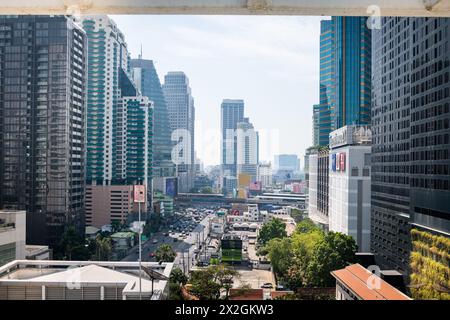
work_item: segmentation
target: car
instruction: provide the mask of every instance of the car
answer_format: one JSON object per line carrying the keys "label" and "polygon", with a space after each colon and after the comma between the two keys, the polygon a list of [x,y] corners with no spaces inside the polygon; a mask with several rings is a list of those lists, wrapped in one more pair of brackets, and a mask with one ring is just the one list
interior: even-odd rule
{"label": "car", "polygon": [[155,252],[151,252],[149,255],[149,257],[153,258],[154,256],[155,258]]}
{"label": "car", "polygon": [[166,237],[169,236],[169,233],[165,232],[167,233],[164,233],[165,238]]}
{"label": "car", "polygon": [[271,283],[265,283],[260,287],[262,288],[271,289],[273,288],[273,284]]}
{"label": "car", "polygon": [[153,244],[159,243],[158,242],[158,240],[157,239],[153,239]]}

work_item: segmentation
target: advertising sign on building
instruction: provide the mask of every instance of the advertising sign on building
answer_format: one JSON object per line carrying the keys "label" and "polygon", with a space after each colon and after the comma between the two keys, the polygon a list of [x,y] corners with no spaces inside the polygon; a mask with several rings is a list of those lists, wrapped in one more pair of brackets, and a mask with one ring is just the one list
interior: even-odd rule
{"label": "advertising sign on building", "polygon": [[344,172],[345,170],[346,165],[345,161],[346,159],[346,154],[344,153],[340,153],[340,171]]}
{"label": "advertising sign on building", "polygon": [[177,178],[166,178],[165,183],[165,194],[171,197],[173,197],[177,196],[178,192],[177,184]]}
{"label": "advertising sign on building", "polygon": [[262,183],[258,181],[254,182],[252,182],[249,187],[250,190],[253,191],[261,191],[262,187]]}
{"label": "advertising sign on building", "polygon": [[336,156],[336,171],[340,171],[340,153],[337,153]]}
{"label": "advertising sign on building", "polygon": [[332,154],[331,156],[332,160],[331,162],[332,166],[332,171],[335,172],[336,170],[336,154]]}
{"label": "advertising sign on building", "polygon": [[145,185],[135,185],[134,188],[134,194],[133,198],[135,203],[145,203]]}

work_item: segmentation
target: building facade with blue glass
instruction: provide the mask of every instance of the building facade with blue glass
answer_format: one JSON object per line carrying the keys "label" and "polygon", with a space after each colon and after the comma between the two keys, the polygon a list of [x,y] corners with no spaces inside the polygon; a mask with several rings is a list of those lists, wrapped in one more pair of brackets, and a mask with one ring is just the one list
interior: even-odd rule
{"label": "building facade with blue glass", "polygon": [[335,96],[335,61],[334,20],[321,20],[320,41],[320,97],[318,127],[318,144],[323,146],[328,144],[330,132],[334,130],[335,121],[334,120]]}
{"label": "building facade with blue glass", "polygon": [[371,30],[367,29],[366,22],[367,18],[363,17],[332,17],[332,24],[334,29],[335,79],[335,106],[334,110],[335,116],[335,130],[346,125],[361,125],[370,124],[371,90]]}

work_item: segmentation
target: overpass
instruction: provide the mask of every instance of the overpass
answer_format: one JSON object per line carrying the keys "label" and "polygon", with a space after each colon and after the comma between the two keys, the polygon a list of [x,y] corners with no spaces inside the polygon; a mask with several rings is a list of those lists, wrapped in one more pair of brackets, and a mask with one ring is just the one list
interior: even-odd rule
{"label": "overpass", "polygon": [[302,194],[274,193],[267,193],[246,199],[240,198],[228,198],[221,194],[209,194],[187,193],[180,193],[174,198],[174,202],[179,205],[197,205],[201,204],[210,205],[229,205],[233,203],[262,204],[271,204],[283,206],[294,205],[305,206],[306,196]]}

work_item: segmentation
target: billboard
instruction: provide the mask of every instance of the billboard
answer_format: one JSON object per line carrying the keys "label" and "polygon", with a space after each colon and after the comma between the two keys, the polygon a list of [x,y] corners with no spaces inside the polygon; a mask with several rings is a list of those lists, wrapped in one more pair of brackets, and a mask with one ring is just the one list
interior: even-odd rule
{"label": "billboard", "polygon": [[173,177],[169,178],[166,178],[165,181],[165,194],[171,197],[173,197],[177,196],[178,192],[177,178]]}
{"label": "billboard", "polygon": [[331,162],[332,166],[332,171],[335,172],[336,170],[336,154],[332,154],[331,156],[332,160]]}
{"label": "billboard", "polygon": [[145,185],[135,185],[134,187],[134,191],[133,198],[135,203],[145,203],[145,198],[146,194],[145,189]]}
{"label": "billboard", "polygon": [[340,171],[344,172],[345,170],[345,166],[346,166],[345,162],[346,158],[346,154],[345,153],[341,153],[340,156]]}
{"label": "billboard", "polygon": [[346,169],[346,153],[343,152],[341,153],[332,154],[331,157],[331,170],[334,172],[339,171],[344,172]]}
{"label": "billboard", "polygon": [[240,173],[238,177],[238,186],[242,188],[243,187],[248,187],[250,184],[251,180],[251,176],[247,174],[244,174]]}
{"label": "billboard", "polygon": [[254,191],[261,191],[262,187],[262,183],[259,181],[255,181],[257,182],[252,182],[249,187],[249,190]]}

